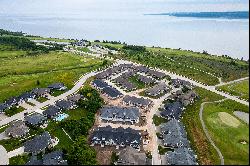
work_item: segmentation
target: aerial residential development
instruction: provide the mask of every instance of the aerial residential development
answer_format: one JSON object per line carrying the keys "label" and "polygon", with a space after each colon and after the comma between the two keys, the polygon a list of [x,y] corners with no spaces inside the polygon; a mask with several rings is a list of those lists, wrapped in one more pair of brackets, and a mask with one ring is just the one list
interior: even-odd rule
{"label": "aerial residential development", "polygon": [[211,55],[206,52],[198,52],[187,50],[133,45],[117,41],[74,39],[35,36],[21,32],[13,32],[8,30],[0,29],[0,155],[0,165],[249,165],[249,62],[242,59],[236,59],[226,56]]}

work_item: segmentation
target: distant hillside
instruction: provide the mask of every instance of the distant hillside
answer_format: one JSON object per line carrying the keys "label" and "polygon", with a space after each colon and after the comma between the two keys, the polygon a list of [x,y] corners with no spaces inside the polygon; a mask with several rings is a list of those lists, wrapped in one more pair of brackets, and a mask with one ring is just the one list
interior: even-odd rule
{"label": "distant hillside", "polygon": [[168,13],[150,14],[147,15],[165,15],[179,17],[187,17],[204,18],[216,18],[233,19],[249,19],[249,11],[235,11],[231,12],[186,12]]}

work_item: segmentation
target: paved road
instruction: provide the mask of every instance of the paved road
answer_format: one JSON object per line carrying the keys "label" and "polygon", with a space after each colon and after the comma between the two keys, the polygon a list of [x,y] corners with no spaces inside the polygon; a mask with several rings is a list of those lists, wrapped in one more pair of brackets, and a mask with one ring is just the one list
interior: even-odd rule
{"label": "paved road", "polygon": [[240,119],[246,123],[249,124],[249,113],[247,113],[239,111],[234,111],[233,114]]}
{"label": "paved road", "polygon": [[225,82],[215,85],[215,87],[226,85],[238,82],[248,79],[249,79],[249,77],[245,77],[243,78],[242,78],[228,82]]}
{"label": "paved road", "polygon": [[9,163],[9,159],[8,158],[6,149],[1,145],[0,146],[0,165],[8,165]]}
{"label": "paved road", "polygon": [[201,105],[199,115],[203,130],[204,131],[207,138],[211,144],[215,149],[217,152],[219,156],[221,161],[221,165],[224,165],[224,158],[219,148],[217,147],[209,134],[208,130],[207,129],[203,120],[203,112],[204,106],[205,104],[214,103],[222,102],[227,99],[223,99],[218,101],[212,102],[203,102]]}

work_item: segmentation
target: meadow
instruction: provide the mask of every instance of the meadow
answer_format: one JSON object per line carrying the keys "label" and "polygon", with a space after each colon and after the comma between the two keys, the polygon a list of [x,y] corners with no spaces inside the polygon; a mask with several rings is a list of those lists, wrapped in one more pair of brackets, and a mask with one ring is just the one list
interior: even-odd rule
{"label": "meadow", "polygon": [[249,80],[247,80],[249,79],[238,82],[226,85],[224,85],[216,88],[219,90],[230,93],[232,95],[237,96],[241,98],[249,101]]}
{"label": "meadow", "polygon": [[15,51],[11,51],[10,55],[6,50],[0,52],[0,91],[0,103],[12,96],[16,96],[26,91],[28,91],[36,87],[45,87],[53,83],[58,82],[62,82],[69,88],[73,88],[74,82],[78,80],[80,76],[90,71],[100,68],[103,64],[103,60],[80,56],[60,51],[53,51],[47,54],[39,54],[34,56],[30,56],[24,51],[17,50]]}

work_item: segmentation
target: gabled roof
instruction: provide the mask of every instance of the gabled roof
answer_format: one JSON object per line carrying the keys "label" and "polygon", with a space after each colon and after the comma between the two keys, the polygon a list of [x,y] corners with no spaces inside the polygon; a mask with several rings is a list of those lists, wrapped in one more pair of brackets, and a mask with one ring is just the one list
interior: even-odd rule
{"label": "gabled roof", "polygon": [[154,77],[158,79],[164,78],[166,75],[165,73],[159,72],[155,70],[150,70],[149,69],[148,74],[153,76]]}
{"label": "gabled roof", "polygon": [[175,149],[174,152],[167,152],[166,156],[166,160],[169,165],[198,165],[198,163],[196,161],[193,151],[190,150],[190,149],[183,147],[182,147]]}
{"label": "gabled roof", "polygon": [[51,144],[51,138],[50,134],[46,131],[44,133],[38,136],[36,136],[32,139],[25,142],[24,145],[24,152],[33,153],[38,153],[45,149],[46,148]]}
{"label": "gabled roof", "polygon": [[128,146],[119,153],[119,158],[117,162],[117,165],[146,165],[146,154],[141,152],[138,152],[137,150],[130,146]]}
{"label": "gabled roof", "polygon": [[68,110],[72,108],[75,104],[74,102],[67,100],[60,100],[56,102],[56,106],[57,106],[64,110]]}
{"label": "gabled roof", "polygon": [[141,75],[139,75],[138,78],[141,82],[148,84],[154,83],[155,81],[155,80],[149,77]]}
{"label": "gabled roof", "polygon": [[147,94],[151,96],[156,96],[160,94],[160,93],[164,91],[167,92],[169,90],[168,86],[164,83],[161,83],[157,84],[151,88],[150,88],[145,91],[146,93]]}
{"label": "gabled roof", "polygon": [[32,90],[31,93],[36,94],[34,95],[40,96],[45,94],[50,93],[50,89],[48,88],[36,88]]}
{"label": "gabled roof", "polygon": [[48,108],[42,113],[49,118],[52,118],[60,113],[61,113],[61,109],[60,108],[56,106],[53,106],[49,105],[51,106],[46,107]]}
{"label": "gabled roof", "polygon": [[49,85],[48,88],[53,89],[57,89],[66,88],[66,86],[62,83],[56,83]]}
{"label": "gabled roof", "polygon": [[5,130],[5,133],[8,135],[10,135],[15,138],[18,137],[20,137],[26,135],[29,131],[29,127],[27,127],[23,121],[19,120],[17,120],[19,121],[11,122],[9,127]]}
{"label": "gabled roof", "polygon": [[33,113],[33,114],[25,116],[24,118],[27,123],[33,125],[38,125],[44,123],[45,120],[46,122],[47,118],[46,117],[39,113]]}
{"label": "gabled roof", "polygon": [[100,111],[100,117],[103,119],[112,117],[114,122],[117,118],[122,119],[137,120],[139,117],[139,109],[134,107],[125,107],[111,106],[107,106],[103,108]]}
{"label": "gabled roof", "polygon": [[43,156],[43,165],[67,165],[67,161],[65,160],[63,160],[63,152],[61,151],[53,151],[53,152],[46,154]]}
{"label": "gabled roof", "polygon": [[1,103],[0,106],[0,112],[4,112],[5,110],[9,108],[9,106],[5,103]]}
{"label": "gabled roof", "polygon": [[130,96],[126,95],[123,99],[124,102],[126,103],[130,103],[134,105],[138,105],[147,106],[151,104],[153,102],[151,100],[147,99],[140,97],[142,98],[138,98],[134,96]]}
{"label": "gabled roof", "polygon": [[105,82],[103,80],[97,79],[93,81],[93,84],[98,88],[102,89],[106,87],[109,87],[109,85]]}
{"label": "gabled roof", "polygon": [[84,97],[80,94],[75,94],[67,97],[68,100],[73,102],[77,102]]}
{"label": "gabled roof", "polygon": [[165,104],[163,112],[162,110],[160,114],[162,115],[160,116],[162,116],[175,119],[179,119],[183,110],[183,106],[178,100],[177,102],[169,103]]}
{"label": "gabled roof", "polygon": [[26,92],[22,94],[17,98],[27,101],[25,100],[32,98],[33,99],[37,96],[33,93],[29,92]]}
{"label": "gabled roof", "polygon": [[116,98],[122,96],[123,94],[115,88],[111,87],[106,87],[101,90],[110,97],[112,98]]}

